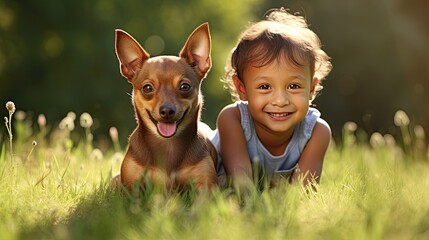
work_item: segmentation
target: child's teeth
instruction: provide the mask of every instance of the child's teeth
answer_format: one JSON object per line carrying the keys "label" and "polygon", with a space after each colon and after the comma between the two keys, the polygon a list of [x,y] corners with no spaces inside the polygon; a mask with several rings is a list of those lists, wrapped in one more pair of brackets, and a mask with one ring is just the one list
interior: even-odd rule
{"label": "child's teeth", "polygon": [[273,116],[279,117],[283,117],[289,115],[289,113],[272,113]]}

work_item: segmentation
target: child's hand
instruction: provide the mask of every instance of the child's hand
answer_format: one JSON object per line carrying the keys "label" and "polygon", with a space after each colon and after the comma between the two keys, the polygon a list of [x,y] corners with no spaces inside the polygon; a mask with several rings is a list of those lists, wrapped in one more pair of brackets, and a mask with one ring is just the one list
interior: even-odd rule
{"label": "child's hand", "polygon": [[233,177],[232,181],[232,185],[234,189],[239,201],[244,201],[247,199],[252,198],[252,196],[256,196],[257,192],[257,189],[254,183],[251,178],[245,175],[239,175],[241,176],[237,176]]}

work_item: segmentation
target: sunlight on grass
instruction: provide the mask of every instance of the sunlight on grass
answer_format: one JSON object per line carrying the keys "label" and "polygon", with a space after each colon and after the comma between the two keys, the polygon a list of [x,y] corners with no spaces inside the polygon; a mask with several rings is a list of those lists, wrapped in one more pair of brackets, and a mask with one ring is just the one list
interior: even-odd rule
{"label": "sunlight on grass", "polygon": [[118,132],[113,126],[110,130],[111,139],[107,147],[100,147],[91,132],[91,117],[87,112],[78,118],[75,113],[70,113],[56,126],[47,124],[43,115],[39,115],[35,124],[25,113],[17,111],[12,123],[13,131],[13,158],[9,157],[9,139],[7,135],[0,137],[0,232],[0,239],[233,239],[427,239],[429,235],[429,160],[425,134],[421,127],[410,126],[403,115],[397,124],[401,134],[395,137],[388,134],[373,133],[364,141],[357,125],[350,122],[344,126],[342,142],[331,145],[326,157],[321,182],[316,192],[308,192],[297,184],[280,183],[276,188],[267,190],[259,194],[250,194],[240,199],[229,190],[217,191],[210,197],[204,195],[198,196],[192,192],[185,194],[164,194],[162,189],[155,187],[127,194],[112,191],[109,187],[110,176],[119,170],[125,148],[121,147],[117,138]]}

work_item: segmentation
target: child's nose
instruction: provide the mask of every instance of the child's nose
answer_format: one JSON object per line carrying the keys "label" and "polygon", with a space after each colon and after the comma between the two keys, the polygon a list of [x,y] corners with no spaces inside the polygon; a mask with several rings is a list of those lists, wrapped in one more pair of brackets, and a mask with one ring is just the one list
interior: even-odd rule
{"label": "child's nose", "polygon": [[278,106],[284,106],[289,104],[289,97],[287,92],[285,91],[275,91],[273,95],[272,102],[273,105]]}

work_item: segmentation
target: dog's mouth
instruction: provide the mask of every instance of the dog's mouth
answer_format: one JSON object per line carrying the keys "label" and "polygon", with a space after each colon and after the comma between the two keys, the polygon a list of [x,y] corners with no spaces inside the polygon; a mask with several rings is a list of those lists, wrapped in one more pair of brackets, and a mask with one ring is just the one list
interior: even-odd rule
{"label": "dog's mouth", "polygon": [[177,129],[181,122],[183,122],[184,119],[186,114],[187,114],[188,110],[185,111],[182,116],[178,121],[172,122],[162,122],[158,121],[151,115],[150,111],[146,109],[147,112],[151,120],[155,125],[157,128],[158,133],[162,136],[166,138],[169,138],[175,135],[177,131]]}

